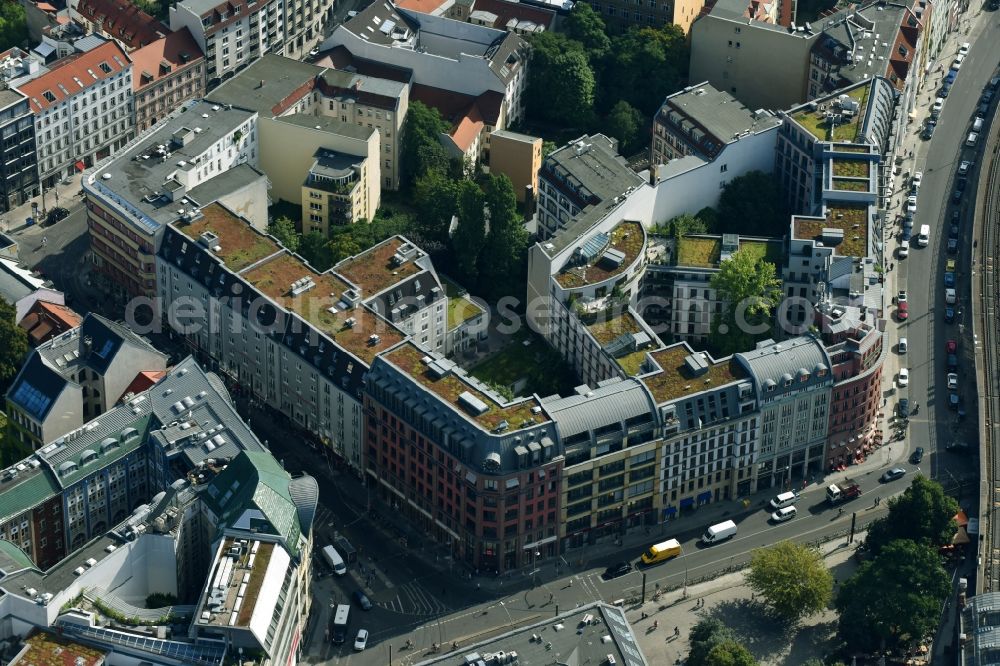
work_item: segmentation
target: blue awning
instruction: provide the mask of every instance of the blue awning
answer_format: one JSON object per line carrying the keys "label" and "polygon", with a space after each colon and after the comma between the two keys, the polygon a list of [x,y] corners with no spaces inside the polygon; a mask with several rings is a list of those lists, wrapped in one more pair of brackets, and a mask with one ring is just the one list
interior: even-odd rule
{"label": "blue awning", "polygon": [[677,511],[676,507],[671,506],[664,509],[664,517],[670,517],[676,515]]}
{"label": "blue awning", "polygon": [[710,501],[712,496],[712,491],[707,491],[698,495],[697,501],[702,502]]}
{"label": "blue awning", "polygon": [[693,506],[695,499],[688,497],[690,498],[685,498],[680,501],[680,508],[685,508]]}

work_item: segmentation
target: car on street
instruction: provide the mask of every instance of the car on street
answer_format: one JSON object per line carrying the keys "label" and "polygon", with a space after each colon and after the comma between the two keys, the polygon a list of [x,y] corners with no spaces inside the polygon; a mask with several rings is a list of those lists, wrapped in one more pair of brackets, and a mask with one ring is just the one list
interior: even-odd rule
{"label": "car on street", "polygon": [[358,632],[354,642],[354,651],[364,651],[367,645],[368,635],[369,637],[368,631],[364,629],[360,629]]}
{"label": "car on street", "polygon": [[[928,120],[922,132],[921,137],[924,139],[931,139],[936,128],[936,122],[932,120]],[[943,89],[940,93],[944,96],[947,96],[947,94]]]}
{"label": "car on street", "polygon": [[942,86],[937,93],[938,97],[946,98],[950,95],[951,83],[946,82]]}
{"label": "car on street", "polygon": [[962,191],[958,189],[954,189],[952,196],[952,203],[957,205],[961,202],[962,196]]}
{"label": "car on street", "polygon": [[69,210],[63,207],[55,207],[48,212],[44,223],[47,227],[53,225],[66,218],[70,214]]}
{"label": "car on street", "polygon": [[960,398],[957,392],[950,392],[948,396],[948,405],[950,409],[954,411],[959,409],[960,403]]}
{"label": "car on street", "polygon": [[904,290],[899,290],[897,293],[897,302],[899,303],[908,302],[907,296],[907,292]]}
{"label": "car on street", "polygon": [[901,259],[907,258],[909,254],[909,246],[904,244],[897,247],[897,257]]}
{"label": "car on street", "polygon": [[932,107],[931,111],[932,117],[936,118],[942,111],[945,100],[941,97],[937,97]]}
{"label": "car on street", "polygon": [[632,571],[632,564],[627,561],[621,561],[606,568],[602,576],[603,580],[611,580],[626,574]]}
{"label": "car on street", "polygon": [[964,192],[966,188],[967,184],[967,178],[959,178],[956,182],[956,187],[959,191]]}
{"label": "car on street", "polygon": [[906,208],[906,212],[911,216],[915,215],[917,211],[917,195],[911,195],[907,197]]}
{"label": "car on street", "polygon": [[951,453],[964,454],[972,453],[974,449],[968,442],[962,441],[952,441],[946,445],[945,450]]}
{"label": "car on street", "polygon": [[905,469],[898,467],[886,471],[880,478],[881,483],[888,483],[903,477],[906,473]]}
{"label": "car on street", "polygon": [[910,458],[911,463],[915,464],[919,464],[922,460],[924,453],[923,447],[917,447],[912,454]]}
{"label": "car on street", "polygon": [[900,368],[898,375],[898,382],[897,382],[900,387],[904,387],[908,385],[909,373],[907,368]]}
{"label": "car on street", "polygon": [[983,93],[979,103],[989,105],[992,101],[994,94],[993,90],[988,90]]}
{"label": "car on street", "polygon": [[908,398],[900,398],[897,405],[898,415],[905,418],[909,416],[909,402]]}
{"label": "car on street", "polygon": [[797,513],[795,506],[786,506],[772,513],[770,517],[771,521],[775,523],[780,523],[785,522],[795,517]]}
{"label": "car on street", "polygon": [[364,611],[370,611],[373,607],[372,603],[368,597],[360,590],[355,590],[353,593],[353,598]]}
{"label": "car on street", "polygon": [[958,171],[959,175],[964,175],[968,173],[972,165],[971,161],[965,160],[960,163]]}
{"label": "car on street", "polygon": [[923,174],[919,171],[914,172],[911,178],[911,186],[915,189],[919,189],[922,183],[922,178]]}
{"label": "car on street", "polygon": [[957,354],[957,341],[953,339],[946,340],[946,354]]}
{"label": "car on street", "polygon": [[959,46],[958,54],[962,56],[967,56],[970,49],[970,42],[964,42]]}
{"label": "car on street", "polygon": [[957,261],[953,258],[949,258],[946,262],[946,266],[945,270],[950,272],[954,272],[957,267]]}
{"label": "car on street", "polygon": [[977,110],[978,115],[985,117],[989,111],[990,104],[985,102],[981,102]]}
{"label": "car on street", "polygon": [[898,343],[898,354],[902,355],[906,354],[908,350],[908,339],[905,337],[900,337]]}
{"label": "car on street", "polygon": [[955,288],[949,288],[945,290],[945,298],[946,304],[952,305],[956,303],[957,299],[957,294]]}
{"label": "car on street", "polygon": [[955,319],[955,311],[954,307],[950,306],[946,306],[944,312],[944,320],[946,324],[950,324],[954,323]]}
{"label": "car on street", "polygon": [[953,254],[957,253],[958,249],[958,238],[949,238],[947,244],[947,251],[949,254]]}
{"label": "car on street", "polygon": [[958,361],[957,354],[952,353],[947,355],[946,366],[949,372],[956,372],[958,368]]}
{"label": "car on street", "polygon": [[949,226],[949,239],[958,239],[960,233],[960,229],[959,225],[953,222]]}
{"label": "car on street", "polygon": [[898,304],[897,309],[897,319],[900,321],[905,321],[908,317],[908,303],[904,302]]}
{"label": "car on street", "polygon": [[950,390],[958,390],[958,377],[957,373],[948,373],[947,378],[947,388]]}
{"label": "car on street", "polygon": [[953,287],[955,284],[955,276],[954,272],[946,272],[944,275],[944,285],[947,287]]}

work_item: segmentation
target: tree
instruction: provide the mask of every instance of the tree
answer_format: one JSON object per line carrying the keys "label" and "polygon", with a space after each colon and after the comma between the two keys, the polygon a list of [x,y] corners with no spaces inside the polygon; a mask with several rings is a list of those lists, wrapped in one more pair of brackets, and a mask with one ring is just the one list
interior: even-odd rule
{"label": "tree", "polygon": [[365,250],[350,231],[346,231],[333,234],[326,246],[330,261],[334,264],[348,257],[353,256]]}
{"label": "tree", "polygon": [[620,100],[612,108],[606,120],[605,125],[606,132],[620,141],[620,154],[629,155],[640,148],[646,123],[641,113],[624,100]]}
{"label": "tree", "polygon": [[709,666],[708,656],[717,645],[734,640],[731,630],[720,621],[713,618],[707,618],[699,621],[692,629],[690,633],[690,652],[687,662],[687,666]]}
{"label": "tree", "polygon": [[716,645],[711,650],[708,654],[705,661],[705,666],[757,666],[757,661],[745,646],[733,640],[727,640]]}
{"label": "tree", "polygon": [[413,189],[413,201],[418,213],[416,228],[423,237],[443,243],[447,241],[452,217],[456,214],[459,188],[457,182],[438,170],[433,170],[416,179]]}
{"label": "tree", "polygon": [[720,300],[725,303],[724,310],[713,322],[710,338],[710,343],[715,351],[722,355],[752,349],[756,340],[768,335],[772,311],[780,296],[780,284],[774,264],[763,260],[758,254],[744,249],[736,252],[728,259],[721,262],[719,271],[711,279],[710,284]]}
{"label": "tree", "polygon": [[886,545],[897,539],[908,539],[933,548],[949,543],[957,528],[954,517],[960,508],[954,498],[947,496],[939,483],[918,474],[901,496],[888,499],[889,512],[887,517],[876,521],[870,525],[865,543],[873,555],[877,555]]}
{"label": "tree", "polygon": [[546,31],[532,36],[531,41],[532,48],[526,95],[526,109],[529,116],[535,119],[559,123],[561,127],[581,127],[589,124],[593,116],[593,106],[596,82],[594,73],[581,44],[560,33]]}
{"label": "tree", "polygon": [[686,79],[689,57],[687,39],[683,31],[677,25],[669,24],[659,27],[632,28],[613,39],[610,51],[600,75],[602,95],[598,105],[598,109],[605,110],[621,100],[625,100],[647,117],[652,117],[661,104],[666,95],[679,89]]}
{"label": "tree", "polygon": [[437,110],[418,101],[410,102],[402,130],[400,154],[403,184],[408,187],[417,179],[433,169],[447,170],[450,160],[440,142],[440,134],[448,130],[448,124],[441,117]]}
{"label": "tree", "polygon": [[0,388],[5,392],[11,382],[19,371],[24,358],[28,351],[27,332],[17,324],[15,307],[5,301],[0,300]]}
{"label": "tree", "polygon": [[320,272],[327,270],[334,264],[333,256],[329,246],[329,241],[317,232],[309,232],[301,237],[301,242],[299,248],[299,254],[314,268]]}
{"label": "tree", "polygon": [[274,236],[281,244],[292,252],[296,252],[298,250],[301,238],[297,232],[293,221],[286,216],[282,216],[274,220],[268,224],[267,231],[270,235]]}
{"label": "tree", "polygon": [[773,611],[788,621],[795,622],[801,618],[818,613],[827,607],[832,597],[833,578],[826,566],[820,553],[816,549],[788,541],[784,541],[775,545],[753,551],[747,583],[756,593],[762,596]]}
{"label": "tree", "polygon": [[525,261],[528,242],[528,233],[523,226],[512,184],[507,175],[491,175],[486,178],[484,192],[485,204],[489,217],[489,229],[479,255],[478,266],[479,272],[478,291],[489,300],[496,301],[502,296],[513,293],[522,294],[526,271]]}
{"label": "tree", "polygon": [[718,227],[718,215],[714,207],[707,206],[697,212],[695,217],[704,223],[707,229],[714,233]]}
{"label": "tree", "polygon": [[471,181],[463,181],[459,183],[458,206],[458,225],[451,239],[452,252],[459,275],[459,279],[466,283],[476,284],[478,280],[478,259],[485,242],[486,236],[484,207],[485,203],[483,192],[477,184]]}
{"label": "tree", "polygon": [[579,1],[563,20],[562,27],[566,34],[572,39],[580,43],[587,53],[589,61],[593,63],[604,57],[611,47],[611,41],[607,34],[605,24],[600,14],[594,11],[590,5]]}
{"label": "tree", "polygon": [[678,237],[690,234],[708,233],[707,225],[699,218],[690,214],[686,213],[677,216],[669,220],[664,226],[667,233],[672,236]]}
{"label": "tree", "polygon": [[720,198],[717,210],[719,225],[717,233],[739,233],[745,235],[773,236],[780,237],[787,233],[790,221],[790,212],[786,202],[785,195],[775,179],[769,174],[759,171],[752,171],[734,179],[727,184]]}
{"label": "tree", "polygon": [[0,3],[0,46],[4,50],[14,46],[25,46],[29,40],[26,12],[23,6],[19,2],[8,0]]}
{"label": "tree", "polygon": [[843,583],[837,596],[836,607],[839,614],[839,634],[851,650],[868,651],[905,647],[922,639],[934,630],[937,624],[942,605],[950,590],[950,583],[937,552],[928,546],[905,540],[896,540],[886,545],[877,557],[862,564],[853,576]]}

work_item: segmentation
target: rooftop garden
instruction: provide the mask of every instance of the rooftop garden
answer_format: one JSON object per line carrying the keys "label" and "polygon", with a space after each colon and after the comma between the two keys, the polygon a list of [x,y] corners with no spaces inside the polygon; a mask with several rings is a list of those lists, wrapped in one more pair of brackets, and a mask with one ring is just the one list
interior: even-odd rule
{"label": "rooftop garden", "polygon": [[247,626],[253,613],[259,592],[263,582],[274,547],[273,543],[261,541],[257,551],[244,599],[237,620],[238,626]]}
{"label": "rooftop garden", "polygon": [[678,239],[677,246],[677,265],[707,268],[714,268],[719,265],[721,253],[721,238],[709,238],[685,236]]}
{"label": "rooftop garden", "polygon": [[832,178],[832,185],[834,190],[862,192],[867,192],[869,188],[868,180],[859,180],[840,178]]}
{"label": "rooftop garden", "polygon": [[757,260],[762,260],[771,263],[780,268],[784,262],[782,242],[777,240],[772,242],[762,241],[754,241],[740,240],[739,251],[745,253],[749,253],[755,256]]}
{"label": "rooftop garden", "polygon": [[453,329],[465,322],[477,316],[483,312],[483,308],[467,297],[467,291],[455,283],[445,278],[440,278],[446,294],[449,300],[448,305],[448,326],[449,330]]}
{"label": "rooftop garden", "polygon": [[676,346],[651,354],[653,358],[661,367],[663,371],[644,377],[643,381],[649,389],[657,403],[661,404],[708,389],[721,387],[747,376],[743,368],[730,358],[709,365],[708,371],[699,376],[690,376],[684,363],[685,358],[691,353],[685,345]]}
{"label": "rooftop garden", "polygon": [[499,352],[472,368],[470,374],[486,383],[507,388],[512,387],[523,379],[525,384],[519,395],[528,395],[536,393],[542,396],[569,393],[577,383],[577,379],[572,370],[563,360],[561,356],[542,339],[525,328],[513,336],[513,340]]}
{"label": "rooftop garden", "polygon": [[617,267],[607,268],[602,261],[603,253],[593,261],[585,265],[567,268],[555,276],[561,286],[568,289],[581,287],[602,282],[626,271],[636,259],[643,248],[645,237],[645,231],[640,223],[631,221],[623,221],[610,232],[610,240],[608,248],[618,250],[624,254],[625,258]]}
{"label": "rooftop garden", "polygon": [[869,178],[871,163],[867,160],[842,159],[832,159],[833,176],[838,177]]}
{"label": "rooftop garden", "polygon": [[796,218],[793,225],[794,235],[797,239],[812,239],[819,240],[824,229],[831,228],[843,230],[843,242],[836,246],[835,251],[839,256],[862,257],[868,256],[868,210],[866,206],[839,206],[827,209],[827,215],[825,219],[820,220],[809,218]]}
{"label": "rooftop garden", "polygon": [[594,323],[588,324],[587,328],[599,344],[603,347],[625,334],[635,334],[643,330],[632,314],[626,311],[613,314],[610,319],[605,317],[609,314],[605,311]]}
{"label": "rooftop garden", "polygon": [[[452,373],[440,378],[433,376],[422,361],[426,354],[414,345],[407,343],[384,355],[383,358],[397,367],[472,421],[489,430],[495,429],[501,422],[506,421],[511,429],[521,428],[527,421],[534,419],[538,423],[549,419],[543,414],[532,414],[532,408],[540,405],[535,399],[523,400],[504,406]],[[457,402],[459,397],[463,392],[468,392],[489,406],[487,411],[480,415],[474,415]]]}
{"label": "rooftop garden", "polygon": [[178,229],[196,243],[205,231],[213,232],[218,238],[218,245],[221,249],[215,253],[231,271],[238,272],[268,256],[276,252],[281,248],[271,238],[258,232],[250,226],[248,222],[233,214],[218,204],[212,204],[202,209],[202,217],[194,221],[182,225],[178,225]]}
{"label": "rooftop garden", "polygon": [[105,655],[103,651],[61,638],[49,633],[40,631],[29,637],[25,642],[28,650],[18,662],[35,666],[97,666],[104,663]]}
{"label": "rooftop garden", "polygon": [[[848,122],[831,124],[827,121],[825,112],[819,110],[818,102],[813,102],[804,106],[791,116],[795,121],[821,141],[852,142],[857,140],[871,87],[870,83],[851,89],[846,94],[859,102],[859,109]],[[826,103],[831,103],[833,99],[827,98]],[[836,150],[846,150],[842,146]],[[809,108],[816,104],[816,109]]]}
{"label": "rooftop garden", "polygon": [[835,144],[832,149],[837,152],[841,152],[860,153],[867,154],[870,152],[869,147],[855,144]]}
{"label": "rooftop garden", "polygon": [[336,272],[363,290],[366,298],[378,293],[420,271],[420,267],[412,259],[399,266],[392,264],[392,258],[403,243],[399,238],[395,237],[354,257],[345,260],[335,267]]}

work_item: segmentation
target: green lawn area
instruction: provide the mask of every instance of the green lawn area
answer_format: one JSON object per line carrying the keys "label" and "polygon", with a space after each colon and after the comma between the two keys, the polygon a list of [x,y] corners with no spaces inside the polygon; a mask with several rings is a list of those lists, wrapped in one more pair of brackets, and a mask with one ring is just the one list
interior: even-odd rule
{"label": "green lawn area", "polygon": [[[540,337],[529,331],[524,330],[514,335],[513,341],[505,348],[495,355],[471,369],[470,374],[485,382],[509,387],[522,378],[527,378],[527,385],[518,394],[529,395],[535,393],[543,397],[555,393],[562,395],[568,394],[577,383],[574,373],[558,354]],[[525,346],[525,341],[530,341],[529,345]]]}

